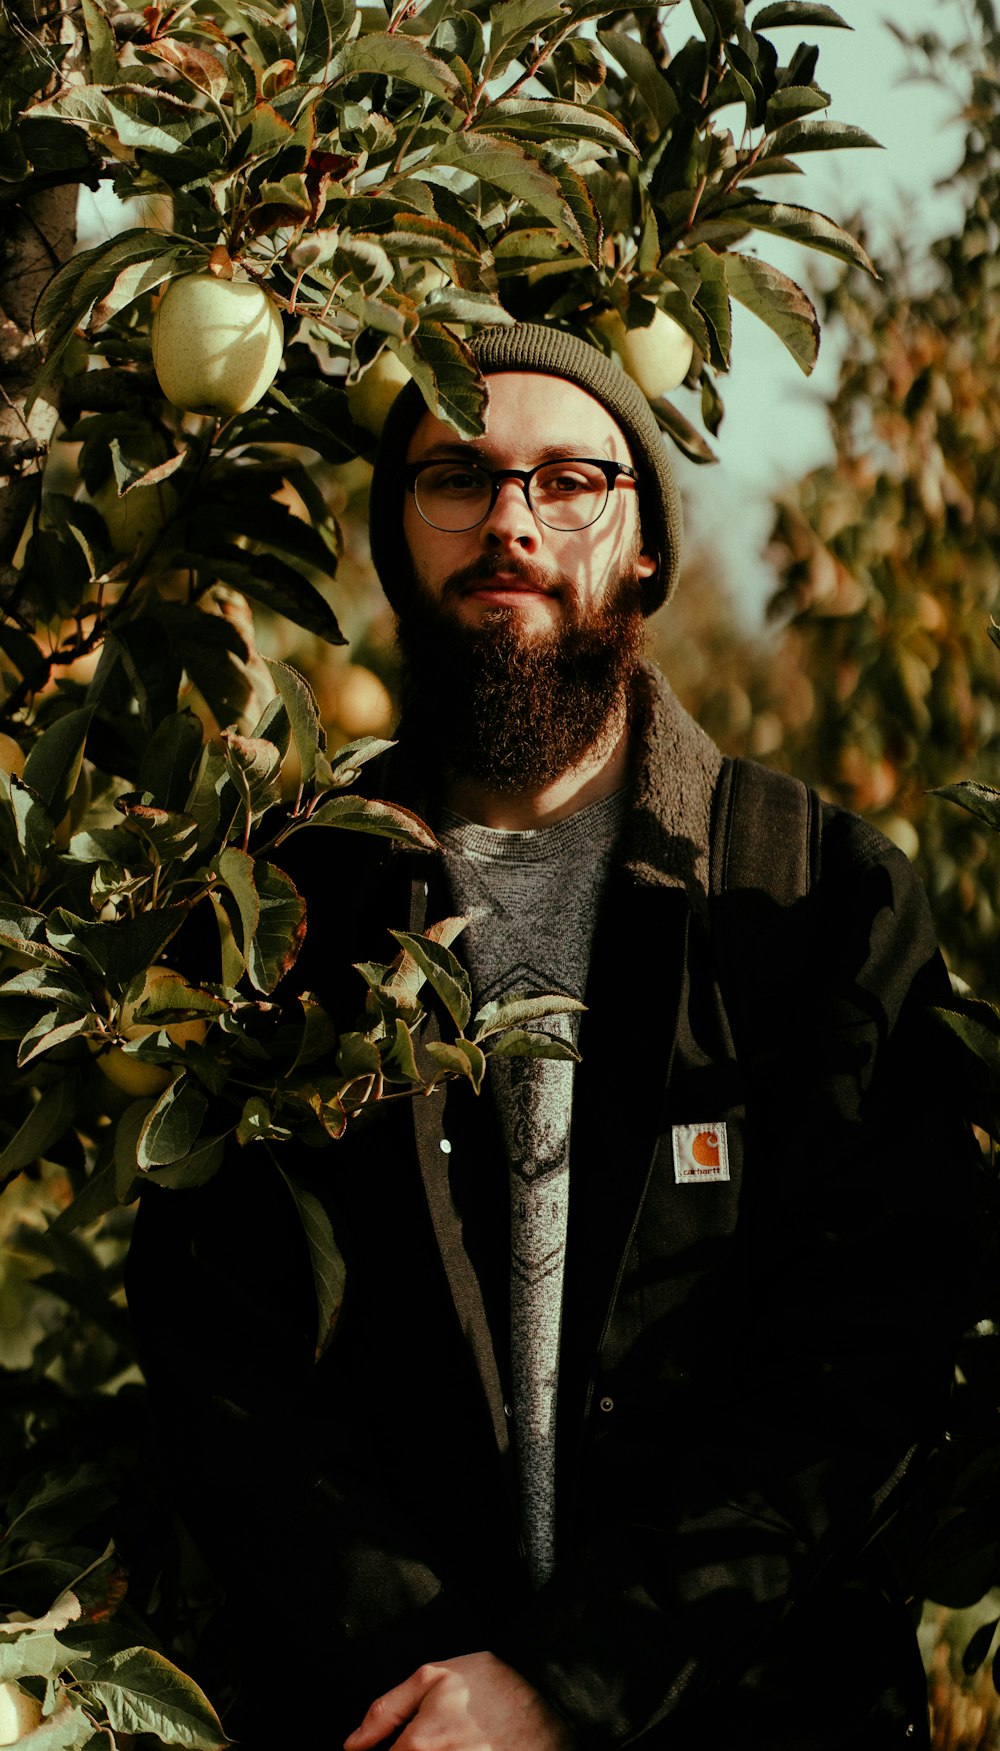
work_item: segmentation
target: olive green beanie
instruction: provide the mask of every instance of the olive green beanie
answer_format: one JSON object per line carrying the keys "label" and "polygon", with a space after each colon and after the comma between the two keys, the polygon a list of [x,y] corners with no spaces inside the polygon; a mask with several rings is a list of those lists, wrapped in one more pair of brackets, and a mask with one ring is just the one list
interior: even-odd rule
{"label": "olive green beanie", "polygon": [[[590,344],[564,330],[540,325],[519,324],[484,328],[470,336],[467,343],[483,375],[509,371],[535,371],[562,377],[584,389],[606,408],[625,435],[639,478],[641,524],[646,548],[658,554],[658,568],[643,584],[643,612],[651,615],[672,593],[678,573],[681,535],[680,499],[661,431],[644,394],[614,361]],[[417,385],[412,379],[401,390],[388,414],[375,461],[370,497],[370,543],[374,565],[390,603],[398,610],[411,583],[412,572],[402,530],[403,490],[402,472],[410,439],[427,406]]]}

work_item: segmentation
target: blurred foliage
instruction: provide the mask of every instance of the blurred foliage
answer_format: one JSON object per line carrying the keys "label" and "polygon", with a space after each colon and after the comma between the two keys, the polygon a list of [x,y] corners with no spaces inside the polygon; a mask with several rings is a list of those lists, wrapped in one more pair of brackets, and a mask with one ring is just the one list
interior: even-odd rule
{"label": "blurred foliage", "polygon": [[831,339],[843,347],[843,362],[830,413],[836,458],[800,480],[777,504],[771,550],[780,580],[770,612],[788,627],[788,649],[814,698],[810,718],[788,724],[780,758],[836,800],[868,815],[917,859],[951,965],[973,983],[1000,990],[1000,854],[980,820],[945,807],[927,793],[965,777],[996,777],[1000,761],[997,659],[983,633],[1000,594],[1000,268],[998,260],[1000,149],[1000,50],[992,4],[976,5],[977,29],[951,54],[931,35],[911,45],[924,70],[964,86],[965,153],[952,182],[965,198],[962,228],[916,258],[901,241],[894,254],[880,259],[881,283],[838,282],[821,301]]}

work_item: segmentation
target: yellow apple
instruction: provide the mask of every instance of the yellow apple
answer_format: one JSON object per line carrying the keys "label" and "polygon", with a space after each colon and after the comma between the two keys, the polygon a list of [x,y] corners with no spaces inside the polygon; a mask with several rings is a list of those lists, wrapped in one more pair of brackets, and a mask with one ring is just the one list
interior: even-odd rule
{"label": "yellow apple", "polygon": [[356,382],[347,386],[346,392],[349,411],[354,422],[376,437],[380,437],[389,410],[403,386],[410,380],[410,374],[394,354],[386,347]]}
{"label": "yellow apple", "polygon": [[211,273],[186,275],[170,283],[156,308],[152,329],[153,364],[162,392],[175,406],[193,412],[229,416],[252,407],[262,398],[277,373],[283,351],[283,326],[278,308],[265,291],[252,281],[220,278]]}
{"label": "yellow apple", "polygon": [[[139,997],[122,1005],[115,1038],[111,1042],[91,1040],[91,1049],[96,1052],[98,1066],[112,1083],[125,1092],[137,1098],[162,1092],[177,1073],[175,1069],[136,1058],[122,1049],[124,1042],[142,1039],[161,1031],[162,1023],[137,1023],[134,1019],[135,1011],[159,983],[178,976],[164,965],[148,969]],[[189,1041],[203,1042],[207,1031],[207,1021],[195,1019],[189,1021],[171,1023],[166,1026],[167,1037],[175,1044],[182,1046]]]}
{"label": "yellow apple", "polygon": [[605,311],[593,320],[592,325],[609,341],[621,360],[622,367],[650,400],[659,399],[678,387],[684,380],[690,368],[694,351],[694,340],[667,312],[657,309],[649,326],[628,330],[616,311]]}
{"label": "yellow apple", "polygon": [[0,1686],[0,1746],[15,1746],[28,1733],[38,1726],[42,1719],[42,1705],[38,1700],[12,1682],[2,1682]]}
{"label": "yellow apple", "polygon": [[111,479],[103,484],[94,497],[94,505],[103,517],[112,547],[119,554],[136,554],[141,558],[149,551],[178,502],[177,489],[168,481],[148,485],[138,484],[123,496],[119,496],[115,481]]}
{"label": "yellow apple", "polygon": [[5,733],[0,732],[0,769],[9,775],[21,777],[23,773],[25,764],[25,755],[16,740]]}
{"label": "yellow apple", "polygon": [[343,669],[336,690],[334,711],[337,724],[351,738],[373,735],[384,735],[391,726],[393,715],[392,699],[380,678],[364,666],[349,663]]}

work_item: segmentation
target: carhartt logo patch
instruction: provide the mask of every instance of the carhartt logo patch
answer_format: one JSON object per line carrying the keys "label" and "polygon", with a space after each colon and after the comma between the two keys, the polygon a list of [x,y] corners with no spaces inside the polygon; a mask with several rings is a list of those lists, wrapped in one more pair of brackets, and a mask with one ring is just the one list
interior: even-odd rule
{"label": "carhartt logo patch", "polygon": [[730,1174],[726,1126],[722,1123],[675,1125],[672,1132],[675,1173],[675,1181],[679,1184],[707,1182],[729,1182]]}

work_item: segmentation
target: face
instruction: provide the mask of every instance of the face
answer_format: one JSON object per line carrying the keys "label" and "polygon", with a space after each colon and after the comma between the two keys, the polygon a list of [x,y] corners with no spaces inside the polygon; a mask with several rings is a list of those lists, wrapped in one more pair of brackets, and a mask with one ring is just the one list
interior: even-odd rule
{"label": "face", "polygon": [[[405,493],[403,526],[417,581],[432,599],[468,628],[480,626],[499,610],[516,620],[522,638],[550,634],[600,608],[625,570],[642,580],[656,571],[656,558],[642,550],[636,484],[619,477],[600,519],[585,530],[555,531],[535,519],[520,482],[504,481],[488,516],[474,529],[459,532],[439,531],[422,521],[411,493]],[[490,468],[527,468],[556,457],[589,457],[631,463],[626,437],[606,409],[583,389],[558,377],[531,372],[509,372],[490,376],[486,435],[466,442],[428,411],[417,424],[407,452],[407,461],[475,458]]]}

